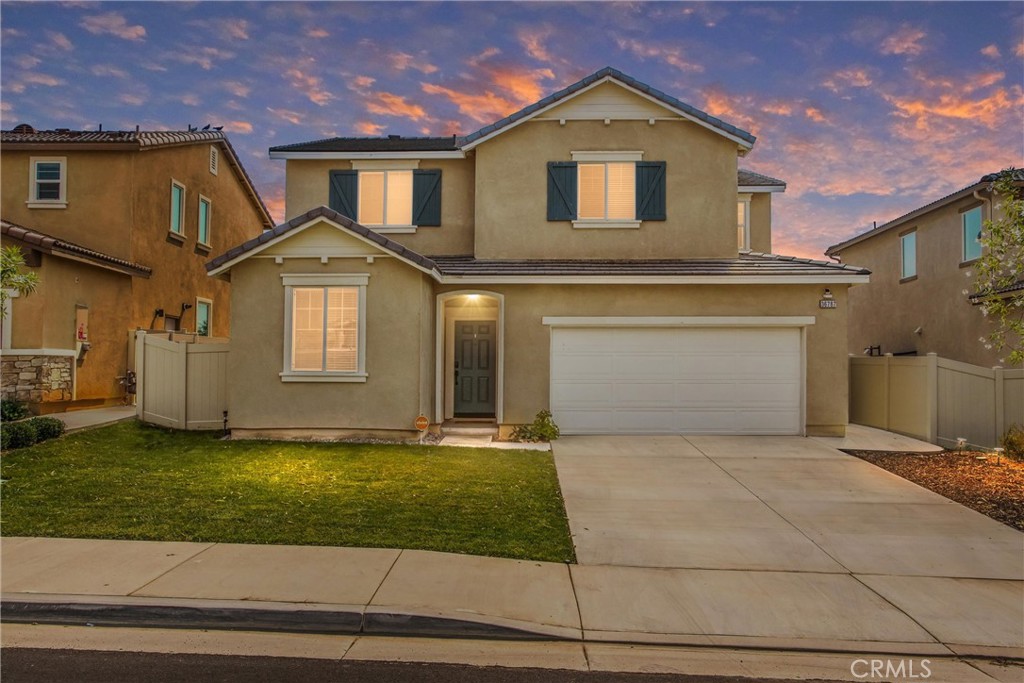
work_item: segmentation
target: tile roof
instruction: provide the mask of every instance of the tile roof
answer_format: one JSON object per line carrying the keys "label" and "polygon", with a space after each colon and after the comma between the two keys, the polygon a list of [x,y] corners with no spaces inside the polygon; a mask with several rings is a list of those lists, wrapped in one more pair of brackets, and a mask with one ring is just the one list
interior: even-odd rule
{"label": "tile roof", "polygon": [[55,253],[72,255],[108,268],[113,266],[115,270],[148,278],[152,272],[151,268],[88,248],[75,243],[60,239],[44,233],[0,219],[0,233],[5,239],[12,240],[45,253]]}
{"label": "tile roof", "polygon": [[433,261],[344,216],[328,207],[320,206],[262,233],[262,234],[243,243],[216,257],[206,264],[206,270],[210,272],[239,257],[317,218],[324,218],[341,225],[350,231],[365,238],[386,250],[427,270],[437,272],[437,266]]}
{"label": "tile roof", "polygon": [[85,131],[65,129],[36,130],[23,123],[12,130],[0,131],[0,145],[53,145],[57,146],[96,145],[124,145],[126,149],[146,150],[180,145],[217,143],[223,146],[228,153],[228,162],[235,169],[260,212],[264,227],[268,229],[274,225],[273,218],[225,133],[216,130],[176,131]]}
{"label": "tile roof", "polygon": [[[828,247],[825,252],[829,256],[839,253],[846,248],[899,226],[930,211],[934,210],[974,192],[985,189],[1003,173],[1003,171],[984,175],[977,182],[947,195],[874,228],[859,234],[843,242]],[[1014,182],[1024,182],[1024,169],[1010,169]]]}
{"label": "tile roof", "polygon": [[598,71],[528,106],[478,130],[460,139],[460,146],[464,146],[529,116],[605,78],[610,77],[661,102],[709,125],[721,131],[753,145],[756,139],[754,135],[725,122],[623,73],[611,67],[604,67]]}
{"label": "tile roof", "polygon": [[527,259],[523,260],[485,260],[467,256],[430,256],[443,275],[508,276],[614,276],[683,276],[687,275],[712,276],[834,275],[839,273],[865,275],[871,272],[861,268],[823,261],[761,253],[746,253],[734,259],[679,259],[637,260],[597,259],[575,260],[566,259],[554,260]]}
{"label": "tile roof", "polygon": [[786,182],[782,180],[768,176],[746,169],[739,168],[738,171],[738,186],[786,186]]}
{"label": "tile roof", "polygon": [[372,152],[376,151],[399,152],[450,151],[458,151],[458,141],[455,136],[443,137],[405,137],[393,135],[385,137],[368,138],[350,137],[340,137],[270,147],[270,152]]}
{"label": "tile roof", "polygon": [[999,297],[1000,295],[1009,294],[1016,292],[1024,292],[1024,280],[1019,280],[1008,286],[1001,288],[990,294],[984,294],[981,292],[976,292],[968,295],[968,299],[975,305],[981,304],[990,297]]}

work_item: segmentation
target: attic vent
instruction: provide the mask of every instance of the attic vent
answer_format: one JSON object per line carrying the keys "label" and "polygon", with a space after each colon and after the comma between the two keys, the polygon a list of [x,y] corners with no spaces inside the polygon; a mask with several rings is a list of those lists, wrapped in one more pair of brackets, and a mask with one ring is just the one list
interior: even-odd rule
{"label": "attic vent", "polygon": [[218,174],[219,158],[219,149],[215,146],[210,146],[209,166],[209,170],[211,174],[216,175]]}
{"label": "attic vent", "polygon": [[36,132],[32,126],[28,124],[23,123],[18,125],[13,129],[12,133],[25,134],[32,134]]}

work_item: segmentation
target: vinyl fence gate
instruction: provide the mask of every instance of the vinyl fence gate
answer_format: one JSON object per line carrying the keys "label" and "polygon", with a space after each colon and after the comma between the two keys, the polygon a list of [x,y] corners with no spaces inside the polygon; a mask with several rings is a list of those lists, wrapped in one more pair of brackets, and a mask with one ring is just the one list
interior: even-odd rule
{"label": "vinyl fence gate", "polygon": [[224,428],[227,408],[227,362],[230,343],[226,340],[187,335],[140,331],[136,333],[137,415],[140,421],[171,428],[187,430],[215,430]]}

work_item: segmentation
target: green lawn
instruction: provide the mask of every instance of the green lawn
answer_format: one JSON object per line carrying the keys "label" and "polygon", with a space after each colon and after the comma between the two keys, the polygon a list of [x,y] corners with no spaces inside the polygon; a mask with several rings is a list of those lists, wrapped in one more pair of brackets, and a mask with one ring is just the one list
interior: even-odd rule
{"label": "green lawn", "polygon": [[169,431],[129,421],[4,453],[0,462],[3,535],[408,548],[551,561],[575,561],[552,454],[530,451],[417,446],[239,441],[220,441],[217,434]]}

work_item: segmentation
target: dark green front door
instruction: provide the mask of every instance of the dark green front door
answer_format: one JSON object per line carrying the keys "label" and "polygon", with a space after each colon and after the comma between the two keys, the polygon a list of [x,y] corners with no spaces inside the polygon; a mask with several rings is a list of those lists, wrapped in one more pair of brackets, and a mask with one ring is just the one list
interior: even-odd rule
{"label": "dark green front door", "polygon": [[454,412],[456,417],[493,417],[495,413],[495,331],[496,323],[492,321],[455,321],[455,391]]}

